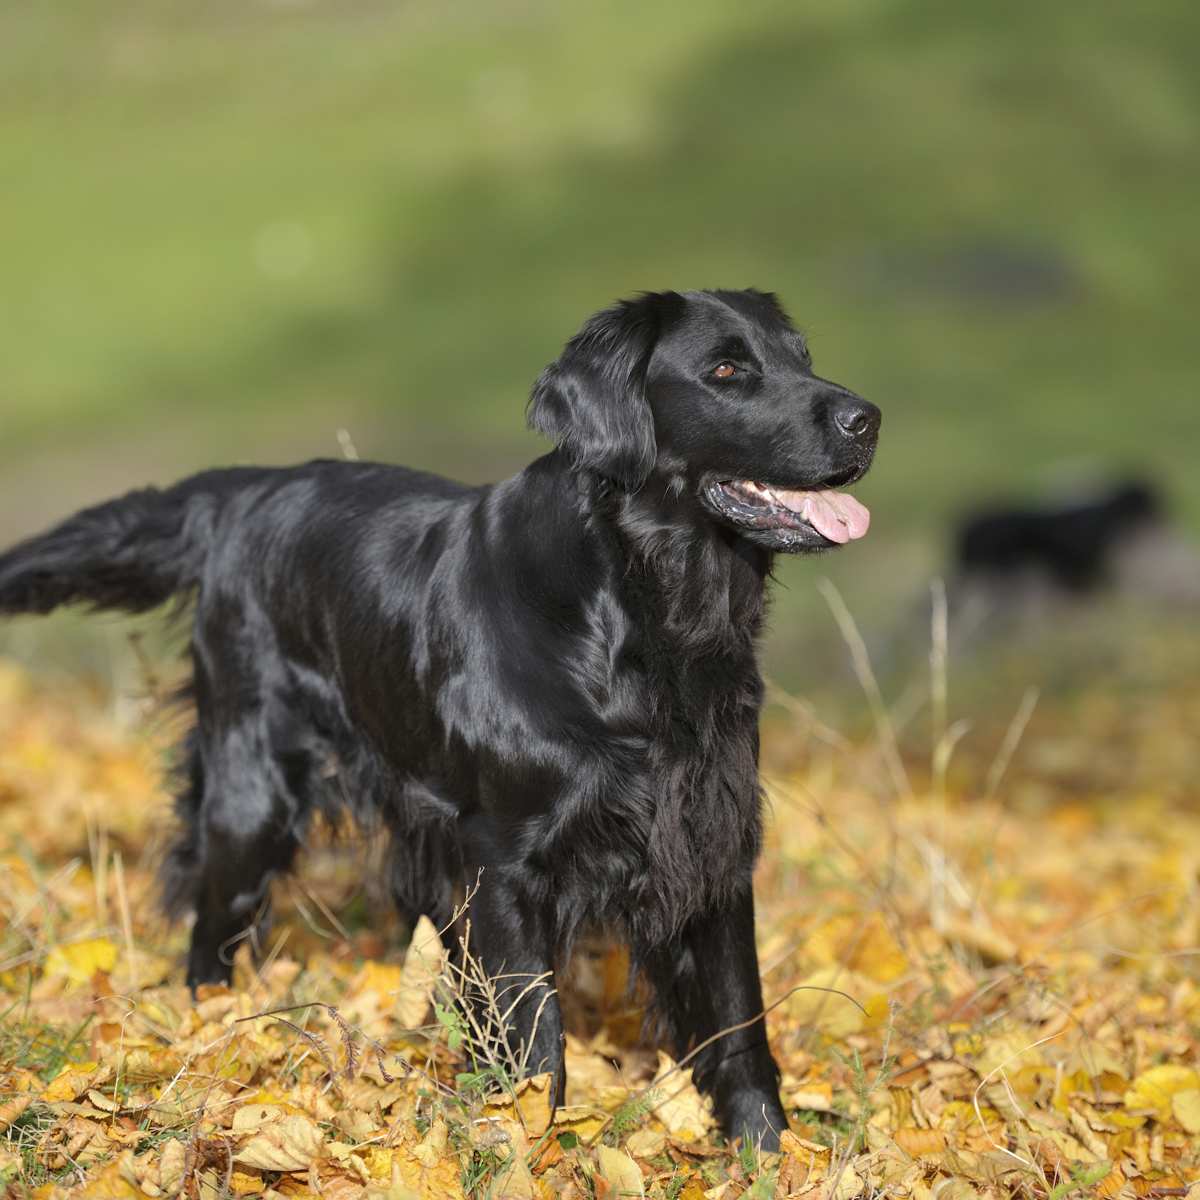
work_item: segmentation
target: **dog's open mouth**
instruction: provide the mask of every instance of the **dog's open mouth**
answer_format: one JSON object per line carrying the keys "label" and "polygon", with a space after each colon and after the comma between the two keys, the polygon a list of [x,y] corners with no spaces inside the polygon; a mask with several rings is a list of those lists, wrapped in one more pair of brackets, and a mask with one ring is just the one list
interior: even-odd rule
{"label": "dog's open mouth", "polygon": [[710,499],[727,519],[738,525],[762,532],[777,531],[815,532],[832,544],[843,544],[862,537],[867,533],[870,522],[870,510],[849,494],[831,489],[790,490],[747,480],[725,480],[710,484],[708,490]]}

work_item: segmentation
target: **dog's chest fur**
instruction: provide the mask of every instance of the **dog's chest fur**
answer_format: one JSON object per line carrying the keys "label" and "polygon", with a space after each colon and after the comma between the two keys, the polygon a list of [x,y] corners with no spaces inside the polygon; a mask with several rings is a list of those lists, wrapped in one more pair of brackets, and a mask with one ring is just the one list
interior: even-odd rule
{"label": "dog's chest fur", "polygon": [[744,561],[693,552],[650,564],[654,569],[626,573],[620,591],[621,618],[607,625],[620,628],[620,644],[595,647],[595,661],[611,664],[604,678],[604,707],[610,716],[604,751],[595,757],[605,768],[567,782],[551,820],[563,842],[589,847],[586,855],[549,854],[549,861],[570,866],[556,871],[563,923],[572,924],[580,911],[627,926],[636,943],[658,944],[695,914],[721,904],[757,857],[761,835],[761,801],[757,774],[758,722],[763,689],[755,661],[755,642],[764,609],[762,573]]}

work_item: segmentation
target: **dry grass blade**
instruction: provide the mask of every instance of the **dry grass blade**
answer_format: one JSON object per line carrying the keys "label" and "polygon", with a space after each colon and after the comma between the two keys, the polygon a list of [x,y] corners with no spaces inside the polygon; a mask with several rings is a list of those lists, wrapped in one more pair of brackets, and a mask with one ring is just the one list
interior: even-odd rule
{"label": "dry grass blade", "polygon": [[991,801],[996,795],[1036,708],[1039,698],[1039,689],[1031,686],[1025,692],[1015,714],[1008,726],[1004,737],[993,761],[987,773],[983,797],[985,801]]}
{"label": "dry grass blade", "polygon": [[113,865],[121,922],[121,926],[129,962],[130,971],[135,979],[137,976],[137,954],[134,942],[132,916],[127,892],[123,857],[118,851],[113,854]]}
{"label": "dry grass blade", "polygon": [[829,579],[821,579],[817,585],[827,603],[850,652],[853,669],[868,702],[874,722],[881,752],[897,794],[906,797],[912,796],[913,790],[901,757],[895,730],[871,664],[867,648],[855,621],[836,586]]}
{"label": "dry grass blade", "polygon": [[[939,578],[931,582],[931,647],[930,652],[931,716],[932,723],[931,744],[935,749],[943,742],[946,732],[948,715],[948,618],[947,597],[944,581]],[[933,773],[935,781],[940,777],[936,760],[933,765]],[[944,776],[940,784],[944,790]]]}
{"label": "dry grass blade", "polygon": [[779,704],[793,714],[808,732],[832,748],[843,751],[852,750],[852,744],[849,739],[820,719],[813,704],[792,694],[767,676],[765,682],[769,701]]}
{"label": "dry grass blade", "polygon": [[[1063,1035],[1063,1031],[1058,1031],[1023,1047],[1009,1056],[990,1070],[980,1080],[972,1095],[972,1104],[976,1119],[984,1135],[994,1150],[1014,1158],[1027,1167],[1032,1167],[1034,1163],[1023,1158],[994,1140],[989,1133],[979,1102],[980,1093],[998,1073],[1002,1076],[1007,1067],[1031,1050],[1055,1040]],[[1020,1107],[1012,1096],[1011,1090],[1005,1078],[1005,1085],[1016,1109],[1020,1112]]]}

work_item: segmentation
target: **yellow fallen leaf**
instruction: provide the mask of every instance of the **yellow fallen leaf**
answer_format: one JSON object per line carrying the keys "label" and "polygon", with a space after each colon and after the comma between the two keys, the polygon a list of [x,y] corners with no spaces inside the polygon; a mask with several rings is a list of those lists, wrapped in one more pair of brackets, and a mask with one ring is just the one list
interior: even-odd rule
{"label": "yellow fallen leaf", "polygon": [[166,1195],[173,1195],[182,1189],[187,1158],[187,1147],[182,1139],[173,1139],[163,1144],[158,1166],[159,1186]]}
{"label": "yellow fallen leaf", "polygon": [[[224,1176],[213,1169],[205,1169],[197,1172],[193,1177],[197,1190],[198,1200],[229,1200],[224,1187]],[[311,1193],[300,1193],[305,1196]]]}
{"label": "yellow fallen leaf", "polygon": [[400,1197],[415,1197],[419,1200],[459,1200],[463,1197],[459,1164],[456,1158],[448,1153],[433,1166],[428,1166],[417,1159],[410,1148],[402,1145],[388,1148],[378,1147],[362,1148],[361,1155],[374,1182],[368,1186],[372,1194],[380,1194],[381,1184],[391,1200],[396,1200]]}
{"label": "yellow fallen leaf", "polygon": [[860,1006],[863,997],[873,993],[878,989],[874,983],[859,979],[853,973],[838,966],[828,966],[820,969],[804,979],[785,1004],[789,1019],[802,1026],[814,1028],[831,1039],[840,1039],[862,1031],[866,1022],[866,1015]]}
{"label": "yellow fallen leaf", "polygon": [[980,1193],[965,1179],[950,1178],[942,1180],[931,1189],[931,1196],[938,1200],[974,1200]]}
{"label": "yellow fallen leaf", "polygon": [[1124,1173],[1119,1163],[1114,1163],[1112,1168],[1106,1177],[1094,1185],[1094,1190],[1093,1194],[1101,1200],[1109,1200],[1117,1194],[1124,1186],[1126,1181]]}
{"label": "yellow fallen leaf", "polygon": [[259,1174],[235,1169],[230,1174],[228,1188],[229,1192],[236,1196],[261,1195],[266,1186],[263,1177]]}
{"label": "yellow fallen leaf", "polygon": [[1014,961],[1018,956],[1018,949],[1008,937],[987,925],[948,915],[939,927],[947,941],[955,942],[977,952],[985,962],[993,964]]}
{"label": "yellow fallen leaf", "polygon": [[1079,1138],[1060,1130],[1050,1128],[1035,1119],[1031,1119],[1029,1123],[1034,1132],[1040,1134],[1040,1144],[1048,1161],[1055,1165],[1081,1162],[1092,1163],[1099,1161],[1100,1156],[1090,1149]]}
{"label": "yellow fallen leaf", "polygon": [[104,1165],[88,1179],[87,1186],[75,1193],[90,1198],[106,1200],[143,1200],[148,1193],[143,1191],[137,1182],[130,1178],[130,1172],[128,1163],[118,1160]]}
{"label": "yellow fallen leaf", "polygon": [[165,981],[177,964],[174,959],[163,955],[153,955],[139,949],[133,963],[126,961],[114,981],[119,990],[127,992],[152,988]]}
{"label": "yellow fallen leaf", "polygon": [[1132,1112],[1152,1110],[1160,1121],[1169,1120],[1172,1112],[1172,1098],[1176,1092],[1200,1089],[1200,1074],[1194,1069],[1173,1064],[1164,1064],[1150,1068],[1138,1075],[1124,1095],[1124,1107]]}
{"label": "yellow fallen leaf", "polygon": [[351,996],[356,996],[366,993],[375,993],[390,1000],[399,990],[402,978],[402,968],[396,964],[384,963],[368,959],[364,964],[351,984],[347,994]]}
{"label": "yellow fallen leaf", "polygon": [[39,1156],[53,1171],[68,1167],[86,1167],[110,1156],[111,1146],[104,1125],[87,1118],[73,1115],[53,1126],[48,1132],[39,1147]]}
{"label": "yellow fallen leaf", "polygon": [[832,1112],[832,1085],[824,1081],[813,1081],[802,1084],[788,1093],[787,1099],[789,1107],[817,1112]]}
{"label": "yellow fallen leaf", "polygon": [[234,1155],[235,1162],[265,1170],[285,1172],[306,1170],[320,1154],[324,1140],[321,1130],[310,1118],[297,1115],[288,1115],[277,1121],[264,1123]]}
{"label": "yellow fallen leaf", "polygon": [[395,1007],[395,1019],[403,1028],[416,1028],[425,1024],[432,1002],[436,983],[445,966],[445,950],[437,928],[427,916],[422,915],[415,924],[396,992]]}
{"label": "yellow fallen leaf", "polygon": [[86,1094],[90,1103],[100,1110],[111,1113],[116,1113],[120,1111],[122,1105],[117,1101],[93,1088],[87,1090]]}
{"label": "yellow fallen leaf", "polygon": [[370,1200],[422,1200],[420,1194],[405,1183],[400,1170],[398,1163],[392,1163],[390,1168],[391,1173],[387,1181],[373,1181],[367,1185],[366,1193]]}
{"label": "yellow fallen leaf", "polygon": [[836,1173],[829,1193],[831,1200],[854,1200],[864,1194],[864,1182],[851,1163],[844,1163]]}
{"label": "yellow fallen leaf", "polygon": [[618,1106],[628,1096],[628,1084],[612,1062],[611,1047],[598,1048],[594,1041],[589,1045],[569,1034],[566,1040],[567,1096],[569,1104],[597,1105],[606,1109]]}
{"label": "yellow fallen leaf", "polygon": [[[242,1103],[237,1112],[248,1109],[266,1108],[277,1114],[297,1114],[311,1116],[319,1120],[331,1120],[335,1114],[333,1107],[322,1096],[302,1087],[290,1089],[263,1087],[241,1097]],[[248,1116],[242,1116],[243,1121],[254,1121]],[[235,1114],[234,1121],[238,1119]]]}
{"label": "yellow fallen leaf", "polygon": [[4,1101],[0,1103],[0,1133],[3,1132],[21,1116],[33,1101],[35,1097],[31,1094],[25,1093]]}
{"label": "yellow fallen leaf", "polygon": [[1065,1115],[1070,1112],[1070,1098],[1076,1095],[1090,1096],[1093,1090],[1092,1075],[1088,1070],[1082,1068],[1074,1071],[1062,1071],[1058,1073],[1057,1083],[1052,1101],[1054,1108]]}
{"label": "yellow fallen leaf", "polygon": [[586,1105],[572,1105],[556,1109],[554,1116],[554,1126],[557,1131],[574,1133],[580,1140],[589,1140],[608,1123],[609,1114],[597,1107]]}
{"label": "yellow fallen leaf", "polygon": [[1172,1110],[1174,1117],[1187,1132],[1195,1134],[1200,1132],[1200,1089],[1194,1088],[1188,1088],[1174,1093],[1171,1098]]}
{"label": "yellow fallen leaf", "polygon": [[446,1157],[448,1134],[447,1122],[439,1115],[434,1119],[422,1140],[412,1150],[413,1157],[425,1167],[434,1168]]}
{"label": "yellow fallen leaf", "polygon": [[340,1134],[348,1138],[354,1143],[364,1142],[372,1139],[379,1130],[379,1123],[373,1113],[359,1108],[347,1108],[336,1114],[334,1122]]}
{"label": "yellow fallen leaf", "polygon": [[782,1132],[780,1139],[781,1151],[807,1166],[820,1166],[823,1171],[831,1156],[830,1148],[800,1137],[788,1128]]}
{"label": "yellow fallen leaf", "polygon": [[825,922],[805,941],[805,950],[820,963],[841,968],[846,968],[880,982],[890,982],[909,970],[908,959],[882,917],[876,913],[864,918],[857,916],[836,916]]}
{"label": "yellow fallen leaf", "polygon": [[864,1022],[866,1029],[876,1029],[888,1026],[892,1018],[892,1004],[887,994],[879,991],[872,994],[857,997],[865,1009]]}
{"label": "yellow fallen leaf", "polygon": [[490,1098],[483,1108],[483,1116],[502,1125],[507,1121],[515,1121],[520,1127],[521,1131],[534,1137],[540,1136],[550,1124],[551,1112],[551,1085],[552,1077],[547,1073],[520,1080],[511,1093]]}
{"label": "yellow fallen leaf", "polygon": [[113,1074],[112,1068],[95,1062],[85,1062],[69,1065],[63,1068],[48,1085],[42,1093],[41,1098],[45,1103],[58,1103],[73,1100],[82,1095],[89,1089],[108,1080]]}
{"label": "yellow fallen leaf", "polygon": [[652,1114],[672,1136],[684,1141],[700,1141],[713,1124],[710,1102],[700,1095],[693,1083],[691,1070],[677,1070],[672,1059],[660,1050],[655,1078],[663,1081],[654,1085]]}
{"label": "yellow fallen leaf", "polygon": [[629,1154],[638,1158],[649,1159],[661,1154],[666,1149],[666,1136],[656,1130],[642,1129],[634,1132],[626,1139],[625,1148]]}
{"label": "yellow fallen leaf", "polygon": [[498,1170],[489,1193],[500,1200],[539,1200],[541,1195],[523,1154],[514,1152],[506,1164]]}
{"label": "yellow fallen leaf", "polygon": [[8,1098],[0,1101],[0,1133],[4,1132],[28,1107],[42,1089],[41,1080],[33,1072],[23,1068],[18,1068],[6,1076],[2,1091]]}
{"label": "yellow fallen leaf", "polygon": [[630,1155],[621,1150],[601,1145],[596,1150],[599,1175],[609,1184],[616,1196],[623,1197],[644,1197],[645,1193],[641,1171]]}
{"label": "yellow fallen leaf", "polygon": [[117,946],[108,938],[93,938],[67,944],[55,945],[46,957],[43,969],[45,976],[63,978],[72,984],[86,984],[97,971],[110,972],[116,963],[118,953]]}
{"label": "yellow fallen leaf", "polygon": [[1035,1033],[1019,1029],[1014,1029],[1004,1033],[987,1037],[978,1050],[975,1066],[981,1077],[1002,1086],[1004,1081],[1000,1078],[1002,1071],[1010,1076],[1016,1074],[1020,1069],[1044,1064],[1043,1047]]}
{"label": "yellow fallen leaf", "polygon": [[236,1135],[247,1135],[255,1132],[265,1125],[278,1123],[291,1114],[288,1107],[267,1103],[253,1103],[242,1105],[234,1111],[231,1123],[231,1130]]}
{"label": "yellow fallen leaf", "polygon": [[893,1141],[914,1158],[938,1154],[946,1148],[946,1135],[939,1129],[923,1129],[911,1126],[904,1126],[893,1132]]}

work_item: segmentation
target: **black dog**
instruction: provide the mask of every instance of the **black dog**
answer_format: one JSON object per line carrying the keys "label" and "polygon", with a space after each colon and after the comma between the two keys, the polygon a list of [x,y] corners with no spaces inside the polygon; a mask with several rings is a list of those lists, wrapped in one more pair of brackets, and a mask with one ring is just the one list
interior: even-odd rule
{"label": "black dog", "polygon": [[1034,572],[1068,592],[1079,593],[1094,591],[1110,580],[1113,559],[1117,551],[1137,534],[1158,526],[1164,518],[1164,505],[1151,485],[1135,480],[1112,486],[1100,493],[1071,503],[1045,504],[1039,507],[999,507],[969,515],[960,525],[956,539],[956,559],[961,572],[997,582],[1014,579]]}
{"label": "black dog", "polygon": [[[757,723],[763,691],[754,656],[773,553],[821,550],[866,532],[867,510],[831,489],[857,480],[871,464],[881,416],[872,404],[813,374],[808,349],[773,297],[759,292],[649,294],[594,315],[535,384],[528,420],[558,446],[509,481],[477,489],[394,466],[323,461],[293,468],[217,470],[91,508],[0,557],[0,613],[46,612],[65,602],[140,611],[194,590],[193,689],[198,721],[188,745],[188,786],[178,802],[184,829],[165,872],[171,908],[196,910],[187,975],[190,985],[230,978],[228,951],[264,906],[270,878],[289,867],[315,807],[348,801],[392,827],[395,898],[404,913],[447,923],[465,886],[480,881],[470,906],[471,948],[493,975],[549,973],[585,924],[617,930],[651,984],[677,1054],[706,1042],[692,1064],[726,1131],[775,1147],[786,1122],[766,1038],[755,946],[751,875],[761,839]],[[531,994],[512,1013],[511,1042],[527,1051],[528,1070],[551,1070],[563,1095],[563,1031],[556,1001]]]}

